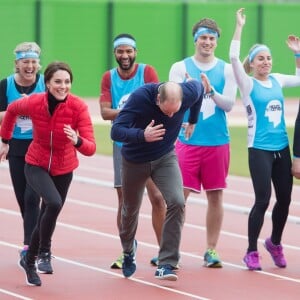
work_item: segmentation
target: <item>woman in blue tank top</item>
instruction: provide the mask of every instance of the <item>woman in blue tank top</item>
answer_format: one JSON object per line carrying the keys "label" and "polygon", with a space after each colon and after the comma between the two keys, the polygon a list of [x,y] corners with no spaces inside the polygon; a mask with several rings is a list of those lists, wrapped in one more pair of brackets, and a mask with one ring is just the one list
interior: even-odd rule
{"label": "woman in blue tank top", "polygon": [[272,228],[271,235],[265,240],[264,245],[266,249],[270,254],[276,266],[280,268],[285,268],[287,263],[283,253],[283,248],[281,242],[283,231],[288,217],[293,181],[291,170],[291,158],[284,116],[284,103],[283,88],[300,86],[300,43],[298,38],[290,35],[287,42],[289,48],[294,52],[296,59],[297,75],[287,75],[276,73],[271,73],[272,65],[272,57],[270,49],[265,45],[257,44],[252,47],[243,65],[239,59],[241,34],[246,19],[243,13],[243,9],[238,9],[236,16],[236,26],[230,49],[230,57],[237,83],[241,93],[241,98],[246,109],[248,121],[248,158],[250,172],[255,194],[255,201],[250,213],[248,221],[248,248],[243,260],[249,270],[261,270],[257,245],[258,238],[264,222],[264,216],[270,202],[272,187],[272,182],[275,192],[276,199],[272,212]]}
{"label": "woman in blue tank top", "polygon": [[[25,155],[32,140],[32,124],[30,118],[26,116],[19,116],[14,130],[13,137],[9,142],[9,151],[8,156],[9,170],[15,194],[20,210],[23,221],[24,236],[23,241],[23,248],[20,253],[24,255],[29,245],[32,232],[36,224],[39,211],[39,207],[40,199],[32,189],[26,182],[24,173]],[[39,74],[40,67],[40,58],[41,48],[34,42],[24,42],[17,45],[14,51],[15,59],[15,73],[14,73],[0,81],[0,120],[1,120],[9,104],[18,99],[33,93],[44,92],[45,88],[44,79],[43,75]]]}

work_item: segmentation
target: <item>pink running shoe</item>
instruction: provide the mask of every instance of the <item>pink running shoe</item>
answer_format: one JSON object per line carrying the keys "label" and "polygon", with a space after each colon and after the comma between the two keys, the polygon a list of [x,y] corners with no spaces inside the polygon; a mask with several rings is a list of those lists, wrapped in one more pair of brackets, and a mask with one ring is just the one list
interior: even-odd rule
{"label": "pink running shoe", "polygon": [[251,251],[244,256],[243,260],[250,271],[251,270],[261,270],[261,268],[259,260],[259,253],[256,251]]}
{"label": "pink running shoe", "polygon": [[270,253],[273,260],[276,266],[277,266],[280,268],[285,268],[287,264],[287,263],[283,254],[283,249],[282,245],[274,245],[269,237],[267,240],[266,238],[264,245],[267,251]]}

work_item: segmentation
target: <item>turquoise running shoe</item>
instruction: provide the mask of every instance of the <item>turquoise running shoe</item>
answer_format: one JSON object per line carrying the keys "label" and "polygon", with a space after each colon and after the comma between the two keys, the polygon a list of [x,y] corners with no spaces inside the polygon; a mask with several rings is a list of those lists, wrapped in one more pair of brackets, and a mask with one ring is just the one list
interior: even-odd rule
{"label": "turquoise running shoe", "polygon": [[204,265],[205,267],[214,268],[222,268],[222,263],[217,253],[214,249],[209,249],[205,252],[204,257]]}

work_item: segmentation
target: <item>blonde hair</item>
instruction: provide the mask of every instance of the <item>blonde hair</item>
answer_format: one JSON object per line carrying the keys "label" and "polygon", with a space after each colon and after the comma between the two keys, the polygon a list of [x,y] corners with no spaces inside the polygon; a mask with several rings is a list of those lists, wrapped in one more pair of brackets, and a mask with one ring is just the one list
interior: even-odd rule
{"label": "blonde hair", "polygon": [[24,52],[31,51],[36,52],[39,56],[41,52],[41,50],[37,43],[33,42],[24,42],[19,44],[18,44],[14,50],[14,54],[16,54],[18,52]]}
{"label": "blonde hair", "polygon": [[[22,42],[15,47],[14,52],[15,56],[20,52],[29,52],[29,51],[37,53],[37,54],[39,57],[41,53],[41,49],[37,43],[33,42]],[[41,68],[41,65],[39,64],[38,65],[38,70],[42,69]],[[18,68],[17,70],[16,66],[14,71],[17,73],[18,72]],[[39,59],[37,59],[38,61],[39,62]]]}

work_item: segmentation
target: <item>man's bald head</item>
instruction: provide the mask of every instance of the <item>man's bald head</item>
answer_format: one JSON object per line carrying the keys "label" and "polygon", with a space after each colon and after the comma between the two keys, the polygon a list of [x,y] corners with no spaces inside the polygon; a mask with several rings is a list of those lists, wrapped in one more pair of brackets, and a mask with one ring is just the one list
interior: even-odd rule
{"label": "man's bald head", "polygon": [[177,83],[169,81],[161,85],[160,86],[157,101],[158,99],[158,105],[163,113],[171,117],[180,109],[182,101],[183,94],[181,86]]}
{"label": "man's bald head", "polygon": [[182,101],[182,90],[181,86],[178,83],[170,81],[161,85],[159,88],[160,102],[162,103],[166,101]]}

